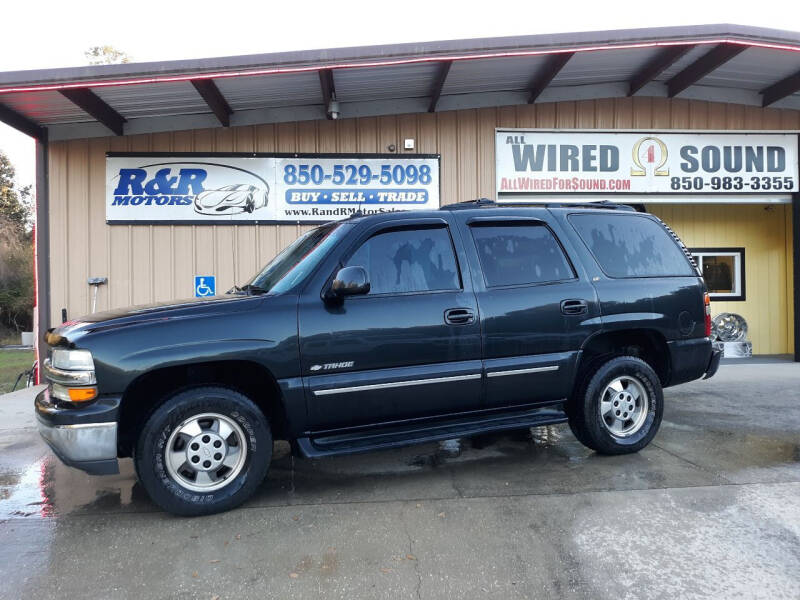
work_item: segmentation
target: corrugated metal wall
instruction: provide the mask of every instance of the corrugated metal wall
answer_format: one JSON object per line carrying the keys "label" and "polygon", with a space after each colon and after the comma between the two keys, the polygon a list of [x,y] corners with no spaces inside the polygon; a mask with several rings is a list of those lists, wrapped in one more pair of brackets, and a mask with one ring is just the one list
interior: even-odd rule
{"label": "corrugated metal wall", "polygon": [[244,281],[305,228],[297,226],[255,226],[105,225],[105,151],[386,152],[390,143],[402,148],[403,138],[416,138],[417,152],[442,154],[442,195],[444,204],[482,196],[494,198],[494,127],[687,129],[800,129],[800,112],[678,99],[652,98],[624,98],[591,100],[333,121],[313,121],[56,142],[50,144],[50,179],[51,319],[58,324],[63,306],[71,318],[89,312],[91,299],[87,278],[107,275],[110,283],[99,291],[98,310],[191,296],[193,274],[216,274],[218,291]]}
{"label": "corrugated metal wall", "polygon": [[724,312],[731,312],[743,315],[749,326],[748,337],[753,344],[753,352],[759,354],[775,354],[790,353],[794,343],[792,323],[793,304],[792,293],[792,230],[790,205],[740,205],[736,206],[714,205],[648,205],[648,209],[670,224],[688,247],[745,247],[745,271],[746,301],[712,301],[712,317]]}

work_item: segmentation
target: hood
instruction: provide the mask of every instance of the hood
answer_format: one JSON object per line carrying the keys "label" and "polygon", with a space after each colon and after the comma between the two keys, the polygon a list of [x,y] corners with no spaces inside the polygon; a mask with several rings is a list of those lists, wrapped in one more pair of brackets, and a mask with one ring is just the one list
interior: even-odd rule
{"label": "hood", "polygon": [[68,321],[55,328],[48,330],[44,340],[51,346],[73,344],[77,338],[89,333],[98,332],[150,322],[235,312],[254,309],[263,301],[264,296],[223,295],[211,297],[183,299],[117,309],[86,315],[74,320]]}

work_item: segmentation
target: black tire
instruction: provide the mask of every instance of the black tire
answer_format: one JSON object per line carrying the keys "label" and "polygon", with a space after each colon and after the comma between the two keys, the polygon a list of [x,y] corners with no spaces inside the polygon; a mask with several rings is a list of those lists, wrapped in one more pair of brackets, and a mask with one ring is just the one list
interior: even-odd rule
{"label": "black tire", "polygon": [[[569,407],[569,425],[575,436],[584,445],[601,454],[616,455],[637,452],[649,444],[657,433],[663,416],[663,394],[659,378],[654,371],[645,361],[633,356],[621,356],[607,360],[594,367],[580,385]],[[647,395],[648,404],[640,428],[633,433],[624,437],[613,434],[606,426],[600,413],[600,403],[607,386],[619,377],[631,378],[640,384]]]}
{"label": "black tire", "polygon": [[[216,387],[197,387],[177,393],[156,409],[146,422],[139,436],[134,454],[135,468],[141,482],[153,501],[166,511],[180,516],[194,516],[211,514],[228,510],[239,505],[249,498],[265,478],[272,457],[273,440],[267,419],[255,404],[244,395],[228,388]],[[188,489],[170,475],[166,466],[166,447],[172,433],[180,424],[194,416],[212,412],[233,420],[244,434],[243,443],[247,450],[241,471],[220,489],[204,492]]]}
{"label": "black tire", "polygon": [[568,423],[571,430],[576,439],[583,445],[593,450],[597,450],[593,445],[591,440],[582,427],[582,419],[575,416],[571,413],[568,413],[569,418]]}

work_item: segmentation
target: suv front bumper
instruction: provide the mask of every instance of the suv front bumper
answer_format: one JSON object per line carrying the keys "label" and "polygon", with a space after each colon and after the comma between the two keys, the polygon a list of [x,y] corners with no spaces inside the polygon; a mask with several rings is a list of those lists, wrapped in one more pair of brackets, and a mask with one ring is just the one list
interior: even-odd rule
{"label": "suv front bumper", "polygon": [[67,465],[94,475],[117,474],[119,470],[117,455],[117,435],[120,398],[113,396],[101,397],[89,406],[81,408],[61,408],[51,401],[48,388],[36,395],[35,408],[40,434],[60,460]]}

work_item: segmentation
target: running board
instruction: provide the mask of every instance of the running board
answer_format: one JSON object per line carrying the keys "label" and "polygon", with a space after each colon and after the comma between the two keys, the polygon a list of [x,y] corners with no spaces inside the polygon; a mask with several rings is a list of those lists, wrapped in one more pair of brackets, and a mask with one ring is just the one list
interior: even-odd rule
{"label": "running board", "polygon": [[472,436],[492,432],[519,429],[565,422],[567,418],[561,404],[544,407],[468,417],[461,416],[454,418],[422,423],[416,422],[408,424],[377,427],[356,432],[304,437],[297,438],[296,442],[301,455],[307,458],[314,458],[333,455],[348,454],[391,448],[455,438]]}

